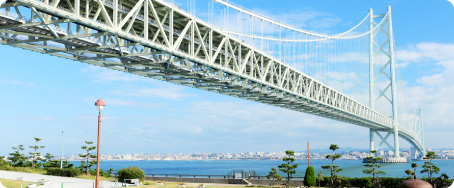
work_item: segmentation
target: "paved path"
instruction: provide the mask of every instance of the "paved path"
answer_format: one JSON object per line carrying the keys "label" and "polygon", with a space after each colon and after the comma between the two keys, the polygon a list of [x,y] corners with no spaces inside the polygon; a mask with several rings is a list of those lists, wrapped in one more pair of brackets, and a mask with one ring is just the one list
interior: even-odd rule
{"label": "paved path", "polygon": [[[61,188],[63,183],[63,188],[93,188],[94,182],[96,181],[86,179],[74,178],[54,176],[37,174],[17,172],[8,171],[4,171],[0,170],[0,179],[4,179],[17,180],[18,177],[24,177],[27,182],[38,182],[39,179],[49,180],[52,183],[49,185],[37,186],[37,188]],[[222,186],[243,187],[246,185],[232,184],[221,184],[207,183],[203,183],[204,185],[212,187]],[[115,188],[115,182],[107,181],[101,181],[101,187],[106,188]],[[195,186],[199,185],[199,183],[185,183],[191,186]],[[121,184],[117,184],[117,188],[118,187],[121,186]],[[25,184],[23,188],[27,187]]]}
{"label": "paved path", "polygon": [[[20,172],[4,171],[0,170],[0,178],[3,179],[17,180],[18,177],[24,177],[25,181],[32,182],[38,182],[39,179],[43,179],[48,180],[52,183],[49,185],[37,186],[37,188],[61,188],[63,182],[63,188],[93,188],[93,186],[95,181],[86,179],[74,178],[54,176],[37,174],[25,173]],[[114,187],[115,183],[106,181],[101,181],[101,183],[99,183],[105,187]]]}

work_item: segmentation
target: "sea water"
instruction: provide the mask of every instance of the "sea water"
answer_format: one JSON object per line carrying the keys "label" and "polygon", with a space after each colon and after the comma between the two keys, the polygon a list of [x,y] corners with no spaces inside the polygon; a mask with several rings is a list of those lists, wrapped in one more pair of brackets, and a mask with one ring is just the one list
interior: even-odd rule
{"label": "sea water", "polygon": [[[260,176],[265,176],[270,172],[273,167],[277,169],[279,168],[277,166],[283,163],[283,161],[273,160],[219,160],[197,161],[164,161],[101,161],[100,168],[106,171],[113,167],[115,173],[120,169],[127,167],[134,166],[138,167],[144,170],[146,174],[170,174],[193,175],[227,175],[234,170],[255,171]],[[343,169],[339,174],[339,175],[347,177],[361,177],[370,176],[361,171],[367,168],[363,166],[362,160],[337,160],[333,163]],[[384,175],[380,175],[380,177],[398,177],[402,178],[407,177],[404,170],[409,169],[413,171],[411,167],[411,162],[407,163],[384,163],[379,165],[383,166],[379,169],[387,173]],[[433,163],[440,168],[440,172],[438,174],[434,174],[434,177],[438,177],[443,173],[447,174],[450,178],[454,178],[454,160],[434,160]],[[321,166],[331,164],[331,161],[327,160],[315,160],[310,161],[310,165],[314,167],[317,174],[321,171],[324,176],[329,176],[330,171],[322,169]],[[305,170],[307,167],[307,161],[294,161],[300,165],[296,170],[296,174],[292,177],[304,177]],[[424,168],[422,168],[424,161],[414,161],[420,166],[416,169],[418,178],[427,177],[427,173],[421,174],[420,171]],[[72,161],[71,163],[76,166],[80,166],[80,161]]]}

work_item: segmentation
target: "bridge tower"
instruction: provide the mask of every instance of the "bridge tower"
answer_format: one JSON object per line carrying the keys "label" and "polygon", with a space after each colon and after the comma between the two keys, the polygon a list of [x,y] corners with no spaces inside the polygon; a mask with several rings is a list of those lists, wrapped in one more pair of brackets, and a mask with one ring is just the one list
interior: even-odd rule
{"label": "bridge tower", "polygon": [[[371,109],[376,110],[375,102],[382,99],[390,103],[391,105],[393,124],[393,131],[386,131],[387,135],[383,137],[379,132],[380,130],[370,128],[370,150],[378,150],[385,143],[390,149],[394,151],[394,158],[400,158],[399,149],[399,143],[397,113],[397,101],[396,92],[395,69],[394,39],[392,26],[391,7],[389,6],[386,14],[373,15],[373,9],[370,9],[369,24],[370,31],[369,36],[369,104]],[[383,89],[380,89],[378,97],[374,96],[375,84],[377,82],[377,78],[381,78],[381,81],[385,81],[385,85]],[[392,134],[394,135],[394,148],[387,141],[388,137]],[[377,18],[384,18],[386,23],[380,25],[373,20]],[[374,138],[376,134],[381,140],[378,147],[375,147]],[[384,56],[386,58],[385,63],[380,63],[374,61],[379,57],[380,58]],[[379,41],[377,35],[382,33],[385,37],[385,41]],[[373,68],[379,68],[376,70]]]}
{"label": "bridge tower", "polygon": [[[420,139],[422,143],[424,143],[423,125],[423,121],[422,114],[423,114],[422,107],[418,108],[420,109],[415,109],[414,112],[414,131],[416,134]],[[420,150],[420,156],[421,154],[423,158],[424,157],[426,153],[425,152],[425,148],[424,144],[421,146],[423,147],[421,152]]]}

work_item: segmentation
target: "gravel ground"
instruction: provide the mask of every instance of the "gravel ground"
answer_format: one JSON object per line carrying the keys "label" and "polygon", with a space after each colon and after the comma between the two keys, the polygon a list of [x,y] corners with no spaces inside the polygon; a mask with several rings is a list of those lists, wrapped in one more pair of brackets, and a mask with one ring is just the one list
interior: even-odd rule
{"label": "gravel ground", "polygon": [[[94,182],[96,181],[86,179],[74,178],[54,176],[37,174],[26,173],[18,172],[4,171],[0,170],[0,178],[4,179],[17,180],[18,177],[24,177],[26,182],[27,181],[32,182],[37,182],[38,184],[38,180],[41,179],[49,180],[51,183],[48,185],[37,186],[37,188],[62,188],[62,184],[63,184],[63,188],[93,188]],[[103,181],[100,182],[101,187],[107,188],[108,187],[110,188],[115,187],[115,182]]]}

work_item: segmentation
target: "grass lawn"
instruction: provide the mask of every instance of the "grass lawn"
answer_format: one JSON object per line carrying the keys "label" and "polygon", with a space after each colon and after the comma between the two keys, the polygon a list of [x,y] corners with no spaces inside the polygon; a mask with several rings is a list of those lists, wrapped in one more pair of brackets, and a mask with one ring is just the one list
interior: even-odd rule
{"label": "grass lawn", "polygon": [[29,183],[30,184],[33,184],[42,185],[37,183],[31,182],[27,182],[23,181],[13,180],[0,179],[1,184],[6,187],[9,188],[21,188],[21,184],[25,185],[22,187],[27,187]]}
{"label": "grass lawn", "polygon": [[[178,183],[176,182],[164,182],[163,181],[164,185],[156,185],[156,181],[145,181],[144,185],[139,187],[142,188],[176,188],[178,187]],[[210,185],[205,184],[205,188],[215,187],[218,188],[224,188],[241,187],[245,187],[244,185],[230,186],[217,185],[213,184],[208,184]],[[201,183],[186,183],[185,187],[192,188],[197,188],[197,186]],[[145,185],[148,184],[150,185]]]}
{"label": "grass lawn", "polygon": [[12,171],[19,172],[29,173],[38,174],[46,174],[46,170],[45,170],[41,168],[22,167],[18,167],[4,166],[0,166],[0,170]]}
{"label": "grass lawn", "polygon": [[[88,176],[84,174],[77,176],[74,178],[89,179],[94,180],[96,179],[96,175],[92,175]],[[115,178],[111,177],[106,177],[100,176],[100,180],[103,181],[115,180]]]}

